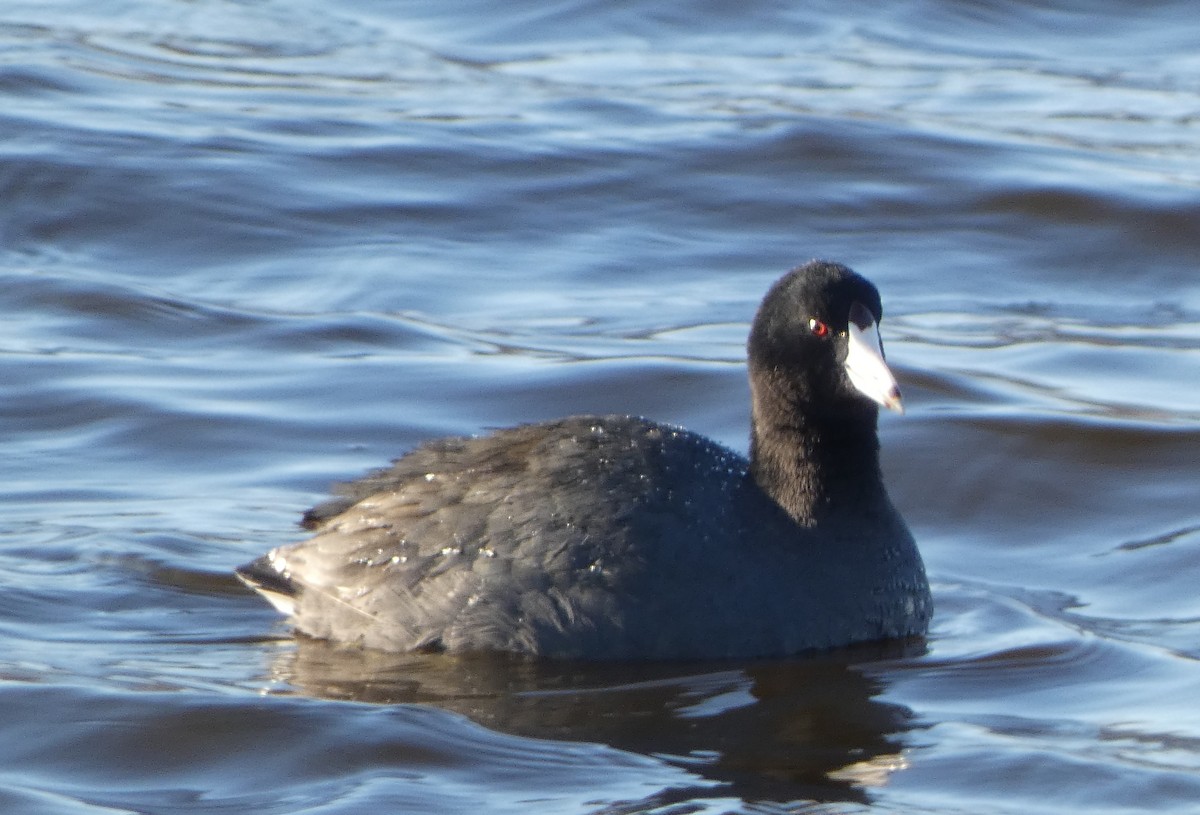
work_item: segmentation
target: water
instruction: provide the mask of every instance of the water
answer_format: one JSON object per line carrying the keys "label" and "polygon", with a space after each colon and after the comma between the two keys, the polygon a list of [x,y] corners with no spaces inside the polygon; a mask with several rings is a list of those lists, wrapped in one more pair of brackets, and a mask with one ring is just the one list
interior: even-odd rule
{"label": "water", "polygon": [[[97,4],[13,1],[0,12],[0,314],[0,429],[5,457],[0,585],[0,809],[7,813],[708,812],[1180,813],[1200,807],[1200,604],[1194,586],[1200,559],[1200,275],[1200,45],[1190,4],[905,2],[777,4],[439,3],[183,0]],[[869,649],[814,659],[745,664],[573,665],[352,653],[291,639],[272,611],[230,579],[231,567],[296,536],[295,519],[337,479],[351,477],[428,437],[587,411],[640,413],[692,427],[743,450],[747,431],[743,339],[756,302],[777,274],[814,255],[847,262],[873,279],[885,295],[884,336],[910,411],[881,423],[891,493],[915,530],[934,582],[937,615],[925,649]]]}

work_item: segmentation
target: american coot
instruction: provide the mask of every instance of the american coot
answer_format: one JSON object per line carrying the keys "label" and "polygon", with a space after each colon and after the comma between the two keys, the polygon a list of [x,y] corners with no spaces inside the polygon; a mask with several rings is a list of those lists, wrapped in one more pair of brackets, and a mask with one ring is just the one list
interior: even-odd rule
{"label": "american coot", "polygon": [[424,444],[387,468],[341,488],[341,497],[308,511],[303,524],[317,533],[308,540],[276,549],[237,570],[240,577],[293,619],[295,629],[307,635],[387,650],[502,651],[561,658],[708,658],[776,656],[925,633],[932,609],[928,583],[914,540],[886,494],[878,462],[877,405],[901,410],[900,392],[885,363],[877,330],[882,304],[874,285],[842,265],[815,260],[788,273],[769,290],[754,320],[748,343],[752,420],[749,460],[693,432],[631,416],[583,416],[507,429],[476,438],[447,438]]}

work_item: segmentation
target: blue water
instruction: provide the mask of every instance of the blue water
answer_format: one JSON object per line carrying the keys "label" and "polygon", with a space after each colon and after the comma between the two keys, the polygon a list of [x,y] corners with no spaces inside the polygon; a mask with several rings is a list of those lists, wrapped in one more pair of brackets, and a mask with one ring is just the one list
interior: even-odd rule
{"label": "blue water", "polygon": [[[0,420],[5,478],[0,494],[0,810],[6,813],[596,813],[791,812],[1066,813],[1186,812],[1200,808],[1200,476],[1200,40],[1191,4],[902,2],[777,4],[445,3],[183,0],[12,2],[0,9]],[[766,286],[791,265],[818,256],[848,263],[876,282],[884,295],[883,335],[909,410],[881,423],[888,486],[920,543],[935,587],[936,617],[926,647],[869,649],[811,659],[746,664],[574,665],[351,652],[292,638],[285,624],[230,577],[231,567],[300,535],[294,522],[336,480],[354,477],[428,438],[580,412],[631,412],[685,425],[743,450],[748,430],[743,346],[749,319]]]}

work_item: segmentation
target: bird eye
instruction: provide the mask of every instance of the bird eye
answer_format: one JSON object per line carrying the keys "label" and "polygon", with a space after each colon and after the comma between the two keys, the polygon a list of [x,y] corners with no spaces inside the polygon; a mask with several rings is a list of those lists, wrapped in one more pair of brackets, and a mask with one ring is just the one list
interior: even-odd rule
{"label": "bird eye", "polygon": [[825,337],[831,332],[827,324],[815,318],[810,318],[808,325],[811,333],[815,336],[821,338]]}

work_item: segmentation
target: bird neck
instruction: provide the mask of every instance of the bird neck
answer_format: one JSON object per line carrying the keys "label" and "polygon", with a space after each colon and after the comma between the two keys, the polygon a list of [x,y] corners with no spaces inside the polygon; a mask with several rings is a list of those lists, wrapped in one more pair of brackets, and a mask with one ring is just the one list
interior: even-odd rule
{"label": "bird neck", "polygon": [[872,506],[883,491],[875,417],[878,413],[871,407],[872,416],[866,422],[861,415],[841,420],[824,416],[817,420],[807,413],[790,410],[785,414],[771,415],[756,410],[753,418],[750,451],[750,473],[758,486],[802,526],[815,526],[831,516]]}

